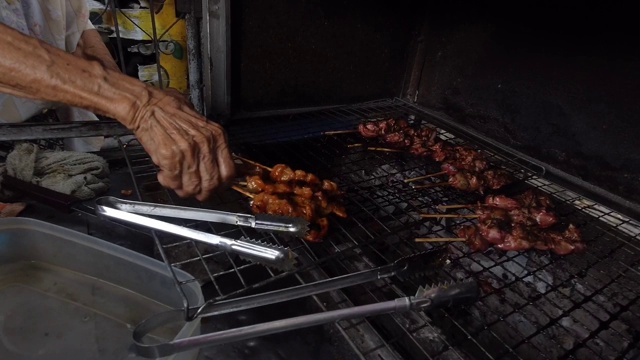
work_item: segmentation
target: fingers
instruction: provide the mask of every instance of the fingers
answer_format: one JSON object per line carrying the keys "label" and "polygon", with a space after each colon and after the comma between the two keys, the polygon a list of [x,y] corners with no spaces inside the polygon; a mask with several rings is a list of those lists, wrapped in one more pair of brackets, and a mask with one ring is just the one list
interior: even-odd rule
{"label": "fingers", "polygon": [[201,187],[200,191],[195,197],[200,201],[204,201],[208,199],[215,188],[219,186],[220,182],[219,170],[217,162],[213,155],[213,146],[215,139],[215,137],[203,135],[195,139],[196,143],[200,148],[199,167],[198,171],[201,182]]}
{"label": "fingers", "polygon": [[207,122],[204,117],[191,109],[182,105],[175,97],[169,97],[161,105],[156,103],[152,110],[148,112],[148,118],[144,125],[137,129],[136,134],[156,165],[160,168],[158,175],[158,180],[162,186],[173,189],[177,195],[184,198],[193,196],[200,201],[205,201],[217,187],[231,181],[235,173],[235,166],[228,145],[225,132],[220,125]]}
{"label": "fingers", "polygon": [[232,157],[228,144],[225,139],[220,139],[217,144],[216,151],[216,155],[218,166],[218,171],[220,175],[220,179],[221,183],[228,183],[232,181],[235,176],[235,164]]}

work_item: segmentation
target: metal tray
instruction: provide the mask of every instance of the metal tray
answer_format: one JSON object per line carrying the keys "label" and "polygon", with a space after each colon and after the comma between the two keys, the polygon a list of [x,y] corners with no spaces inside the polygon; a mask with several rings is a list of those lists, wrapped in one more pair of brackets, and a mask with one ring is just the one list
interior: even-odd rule
{"label": "metal tray", "polygon": [[[154,314],[183,306],[183,299],[175,290],[174,280],[161,262],[84,234],[32,219],[13,218],[0,220],[0,359],[136,359],[131,349],[133,327],[146,318]],[[197,335],[200,329],[200,320],[196,320],[154,333],[154,337],[165,340]],[[201,289],[189,274],[176,270],[176,275],[189,284],[182,287],[192,303],[203,303]],[[169,359],[176,360],[196,359],[198,351],[179,354]]]}

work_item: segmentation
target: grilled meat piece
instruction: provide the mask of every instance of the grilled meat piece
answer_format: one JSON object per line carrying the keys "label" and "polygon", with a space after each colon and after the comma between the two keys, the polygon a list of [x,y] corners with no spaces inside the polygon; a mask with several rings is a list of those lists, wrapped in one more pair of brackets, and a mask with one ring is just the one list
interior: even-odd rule
{"label": "grilled meat piece", "polygon": [[510,198],[506,196],[502,195],[488,195],[485,199],[484,204],[489,206],[508,210],[512,210],[520,208],[521,206],[517,199]]}
{"label": "grilled meat piece", "polygon": [[491,169],[483,172],[482,174],[485,186],[490,189],[495,190],[499,189],[513,182],[513,177],[507,172],[503,170],[499,169]]}
{"label": "grilled meat piece", "polygon": [[549,196],[539,191],[533,189],[529,189],[516,197],[517,202],[519,203],[521,207],[536,207],[553,208],[554,204]]}
{"label": "grilled meat piece", "polygon": [[553,208],[554,206],[549,196],[533,189],[529,189],[523,193],[512,198],[502,195],[490,195],[486,197],[484,203],[490,206],[497,207],[509,210],[512,210],[520,208]]}
{"label": "grilled meat piece", "polygon": [[490,222],[482,223],[478,224],[478,228],[481,236],[488,242],[495,245],[502,244],[504,241],[508,233],[503,229],[501,227],[498,222],[492,221],[488,221]]}
{"label": "grilled meat piece", "polygon": [[472,251],[485,251],[490,247],[490,243],[485,239],[481,235],[476,226],[472,225],[467,225],[461,227],[457,229],[456,234],[458,237],[465,238],[468,245]]}
{"label": "grilled meat piece", "polygon": [[500,250],[509,251],[521,251],[531,249],[533,246],[529,238],[529,235],[524,226],[520,225],[514,225],[511,232],[506,235],[503,242],[494,246]]}

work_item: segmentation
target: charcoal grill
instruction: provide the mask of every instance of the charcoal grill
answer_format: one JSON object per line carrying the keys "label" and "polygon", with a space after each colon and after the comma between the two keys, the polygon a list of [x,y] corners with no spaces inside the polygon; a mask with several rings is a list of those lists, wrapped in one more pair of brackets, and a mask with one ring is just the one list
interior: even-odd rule
{"label": "charcoal grill", "polygon": [[[122,225],[108,225],[119,234],[147,234],[155,245],[151,255],[163,260],[175,281],[176,289],[183,297],[184,319],[194,319],[205,304],[189,302],[184,290],[196,280],[205,287],[208,301],[213,302],[324,279],[385,265],[400,258],[426,249],[446,247],[451,253],[451,263],[436,272],[413,280],[386,279],[312,297],[316,307],[325,311],[379,302],[413,294],[421,284],[475,278],[483,284],[483,296],[474,304],[454,309],[376,316],[359,320],[341,321],[321,329],[337,334],[347,344],[350,356],[362,359],[640,359],[640,210],[637,205],[507,147],[498,142],[460,125],[460,121],[415,104],[427,50],[417,43],[412,65],[394,58],[390,61],[410,68],[403,98],[366,95],[380,100],[349,105],[295,110],[278,110],[230,116],[231,97],[255,100],[231,86],[231,61],[229,1],[206,1],[176,3],[186,17],[190,67],[190,85],[195,108],[209,116],[234,117],[226,125],[233,152],[266,165],[285,163],[337,182],[346,191],[345,202],[350,218],[331,220],[331,231],[324,242],[316,244],[266,235],[236,226],[203,222],[174,220],[178,224],[232,238],[246,237],[292,248],[298,255],[299,266],[297,271],[283,272],[248,262],[191,241]],[[416,190],[401,180],[440,171],[437,163],[401,153],[381,152],[350,146],[364,141],[356,134],[325,136],[325,131],[354,129],[361,120],[400,115],[416,125],[436,125],[441,139],[482,149],[493,163],[512,173],[519,181],[503,190],[507,193],[533,187],[552,196],[562,219],[581,228],[587,248],[583,253],[563,257],[543,252],[501,252],[491,249],[484,252],[471,252],[464,243],[414,243],[415,237],[451,237],[455,227],[472,221],[463,219],[423,219],[418,216],[443,204],[467,204],[478,200],[478,196],[442,187]],[[122,197],[121,190],[133,190],[134,198],[141,201],[210,208],[234,212],[249,212],[248,200],[230,189],[219,193],[203,204],[179,198],[159,185],[155,166],[138,142],[118,139],[119,146],[115,151],[101,154],[112,161],[112,188],[108,195]],[[1,140],[29,140],[100,135],[124,136],[128,131],[114,122],[104,121],[99,124],[12,126],[3,129]],[[245,43],[260,46],[260,27],[250,28],[251,12],[266,10],[235,2],[243,16],[236,23],[247,24],[254,36]],[[346,83],[337,99],[361,97],[348,92],[363,93],[364,71]],[[74,212],[92,220],[96,213],[91,201],[75,205]],[[294,29],[298,20],[277,8],[268,20],[280,24],[287,15]],[[362,62],[371,61],[377,65],[366,48],[348,53]],[[267,92],[287,87],[271,83],[271,79],[260,77],[255,87],[269,85]],[[179,280],[174,269],[184,269],[196,277],[186,283]],[[289,85],[299,72],[279,71]],[[154,23],[153,34],[147,34],[155,46],[168,30],[158,36]],[[388,39],[394,44],[409,31],[403,28]],[[284,68],[276,52],[268,61],[277,68]],[[335,83],[320,81],[319,89],[335,87]],[[42,146],[59,146],[58,141],[41,140]],[[374,27],[388,23],[373,16]],[[122,45],[118,36],[118,58],[123,59]],[[399,10],[414,13],[414,3]],[[312,91],[301,97],[304,102],[316,94]],[[256,69],[242,62],[249,74]],[[274,99],[267,96],[266,105],[273,105]],[[252,53],[247,45],[239,53]],[[336,68],[344,76],[350,71]],[[158,81],[163,77],[158,65]],[[252,82],[249,75],[242,85]],[[198,26],[204,35],[198,39]],[[327,2],[329,9],[337,4]]]}
{"label": "charcoal grill", "polygon": [[[343,321],[335,324],[360,357],[365,359],[394,358],[419,359],[522,359],[607,358],[630,359],[637,357],[640,340],[640,305],[638,298],[640,279],[640,223],[551,180],[546,168],[507,148],[500,147],[451,124],[448,119],[399,99],[388,99],[355,105],[269,118],[248,119],[227,128],[234,152],[267,165],[285,163],[336,181],[346,192],[345,202],[350,215],[349,219],[332,219],[332,230],[324,243],[314,244],[298,240],[288,241],[234,226],[196,222],[181,224],[230,237],[246,236],[292,248],[299,256],[300,268],[294,272],[284,273],[233,258],[224,253],[214,252],[191,241],[153,234],[160,255],[172,268],[182,268],[196,274],[200,281],[213,283],[212,301],[242,296],[287,278],[306,283],[387,264],[401,257],[434,247],[448,246],[452,254],[451,264],[426,279],[401,282],[388,279],[318,297],[316,301],[323,311],[387,300],[412,293],[425,281],[450,281],[473,277],[485,284],[483,297],[473,306],[433,312],[378,316],[358,321]],[[435,244],[415,244],[415,237],[451,237],[453,227],[471,221],[455,219],[436,221],[419,218],[418,213],[433,212],[439,204],[464,204],[479,200],[478,196],[445,188],[415,189],[401,180],[438,171],[438,164],[406,154],[372,151],[349,145],[363,141],[357,134],[328,136],[321,133],[331,130],[352,129],[361,119],[403,115],[416,124],[437,126],[441,138],[482,149],[490,156],[492,162],[508,170],[520,181],[511,192],[533,187],[553,196],[563,221],[575,223],[582,230],[587,247],[586,252],[563,257],[541,252],[501,252],[494,250],[472,253],[464,243]],[[156,179],[156,168],[141,148],[134,141],[120,146],[127,163],[128,181],[118,186],[134,188],[138,200],[197,206],[161,188]],[[247,199],[230,190],[215,196],[207,206],[230,211],[249,211]],[[192,317],[202,304],[189,304],[185,299],[185,317]],[[92,214],[91,204],[84,204],[79,210]],[[187,284],[177,282],[179,288]]]}

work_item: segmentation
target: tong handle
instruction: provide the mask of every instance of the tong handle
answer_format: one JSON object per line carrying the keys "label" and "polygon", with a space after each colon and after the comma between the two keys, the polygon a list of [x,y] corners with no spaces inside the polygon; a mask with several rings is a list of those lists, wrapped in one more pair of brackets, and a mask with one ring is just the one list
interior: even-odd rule
{"label": "tong handle", "polygon": [[367,270],[311,283],[249,296],[237,299],[225,300],[209,304],[202,307],[195,316],[206,317],[258,307],[270,304],[279,303],[287,301],[347,287],[361,284],[378,279],[386,277],[381,275],[381,268],[374,268],[376,269]]}
{"label": "tong handle", "polygon": [[119,199],[119,198],[107,196],[96,199],[96,202],[116,209],[135,214],[161,216],[192,220],[204,221],[254,227],[255,223],[255,219],[252,215],[233,213],[208,209],[203,209],[162,204],[150,203]]}
{"label": "tong handle", "polygon": [[438,250],[431,251],[408,257],[390,264],[371,269],[301,285],[235,299],[225,300],[208,304],[200,308],[196,316],[205,317],[253,308],[270,304],[283,302],[317,294],[386,278],[408,272],[414,272],[418,270],[415,262],[421,261],[419,266],[426,270],[439,265],[443,252]]}
{"label": "tong handle", "polygon": [[393,313],[400,313],[412,310],[430,310],[469,301],[469,294],[477,293],[478,284],[474,281],[455,284],[448,286],[446,291],[434,291],[423,297],[405,297],[378,303],[325,312],[306,315],[221,331],[163,343],[150,345],[143,342],[144,336],[159,327],[177,320],[176,315],[181,316],[174,312],[164,313],[159,316],[147,320],[136,327],[133,333],[133,337],[138,354],[144,357],[151,358],[165,357],[176,353],[206,346],[212,346],[287,331],[349,319],[362,318],[375,315]]}

